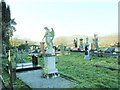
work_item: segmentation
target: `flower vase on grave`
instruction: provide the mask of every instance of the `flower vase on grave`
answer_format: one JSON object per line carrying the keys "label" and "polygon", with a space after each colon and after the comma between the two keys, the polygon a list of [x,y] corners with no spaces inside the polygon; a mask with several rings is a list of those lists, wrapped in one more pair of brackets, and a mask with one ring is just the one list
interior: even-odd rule
{"label": "flower vase on grave", "polygon": [[40,46],[41,54],[44,54],[45,53],[45,49],[44,44],[46,42],[40,42]]}

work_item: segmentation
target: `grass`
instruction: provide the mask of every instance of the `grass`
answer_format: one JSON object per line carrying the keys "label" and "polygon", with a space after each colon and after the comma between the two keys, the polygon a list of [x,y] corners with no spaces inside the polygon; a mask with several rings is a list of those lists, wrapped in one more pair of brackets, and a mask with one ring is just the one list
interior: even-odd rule
{"label": "grass", "polygon": [[[9,80],[9,75],[8,72],[5,69],[6,69],[6,64],[8,63],[8,59],[7,58],[4,58],[2,59],[2,77],[3,77],[5,84],[6,87],[9,88],[9,82],[10,80]],[[15,90],[31,90],[31,88],[28,86],[21,80],[19,78],[16,78],[15,82],[13,83],[13,86]],[[28,59],[28,58],[30,58],[30,57],[27,57],[27,54],[25,54],[25,61],[30,61],[30,59]],[[11,62],[13,62],[13,60],[14,60],[15,56],[11,56]],[[20,53],[19,53],[19,58],[20,58]],[[19,60],[20,61],[20,59]],[[27,58],[27,59],[26,59]]]}
{"label": "grass", "polygon": [[118,88],[118,71],[116,70],[113,71],[108,69],[104,68],[95,67],[94,64],[99,64],[99,65],[111,67],[116,68],[118,67],[117,60],[117,58],[111,57],[96,57],[98,56],[91,57],[91,60],[84,60],[84,53],[78,53],[74,52],[69,56],[58,56],[57,59],[57,67],[62,74],[65,74],[65,76],[68,76],[74,79],[75,80],[77,80],[79,84],[76,86],[74,87],[79,88]]}
{"label": "grass", "polygon": [[[84,53],[76,52],[71,52],[71,55],[60,56],[56,56],[56,65],[58,69],[58,71],[62,74],[60,75],[68,79],[72,79],[76,81],[78,84],[74,87],[72,88],[118,88],[118,70],[112,70],[105,68],[100,67],[96,67],[94,66],[95,64],[98,65],[105,66],[109,67],[118,68],[117,59],[118,61],[117,57],[111,57],[113,56],[107,57],[103,57],[91,56],[91,60],[84,60]],[[16,79],[14,86],[16,89],[17,87],[23,89],[27,90],[26,89],[30,90],[30,87],[29,87],[23,82],[19,79],[17,77],[17,81]],[[4,69],[3,69],[3,75],[2,75],[6,85],[8,85],[9,78],[8,75]],[[25,62],[28,62],[32,61],[32,58],[26,54],[25,55]],[[39,58],[39,66],[40,64],[43,68],[43,58]],[[3,59],[2,65],[4,66],[2,67],[5,68],[6,62],[7,64],[7,59]],[[15,57],[16,56],[12,56],[11,59],[13,60]],[[19,58],[21,58],[21,54],[19,52]]]}

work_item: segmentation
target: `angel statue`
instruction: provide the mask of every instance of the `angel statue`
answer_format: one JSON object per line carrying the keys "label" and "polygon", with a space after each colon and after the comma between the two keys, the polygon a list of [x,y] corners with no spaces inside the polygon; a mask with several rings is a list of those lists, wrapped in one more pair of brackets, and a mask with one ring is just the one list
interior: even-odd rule
{"label": "angel statue", "polygon": [[47,53],[52,53],[53,47],[53,42],[52,42],[54,38],[55,34],[54,36],[54,31],[52,27],[51,30],[53,31],[51,31],[46,27],[43,28],[46,30],[45,36],[44,34],[43,40],[45,37],[45,41],[47,46]]}

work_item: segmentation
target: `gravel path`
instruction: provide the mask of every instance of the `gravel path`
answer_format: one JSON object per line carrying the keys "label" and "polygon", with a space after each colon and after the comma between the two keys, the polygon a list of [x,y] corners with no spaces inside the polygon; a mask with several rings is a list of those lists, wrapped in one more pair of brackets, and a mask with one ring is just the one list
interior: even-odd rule
{"label": "gravel path", "polygon": [[32,88],[69,88],[74,86],[75,85],[77,84],[75,83],[70,81],[65,79],[65,78],[60,77],[52,78],[48,79],[42,78],[42,73],[41,72],[43,71],[39,70],[32,70],[34,71],[29,71],[18,73],[17,74],[18,79],[19,78]]}

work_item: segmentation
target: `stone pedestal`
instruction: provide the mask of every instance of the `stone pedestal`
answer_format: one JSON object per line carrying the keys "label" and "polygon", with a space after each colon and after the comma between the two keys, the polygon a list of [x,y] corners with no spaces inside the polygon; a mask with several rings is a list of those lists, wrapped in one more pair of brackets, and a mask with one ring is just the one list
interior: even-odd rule
{"label": "stone pedestal", "polygon": [[58,73],[58,71],[55,64],[56,56],[45,56],[44,59],[44,64],[43,73],[43,77],[48,78],[52,77],[53,78],[59,76]]}
{"label": "stone pedestal", "polygon": [[89,55],[85,55],[84,58],[84,60],[90,60],[90,56]]}

